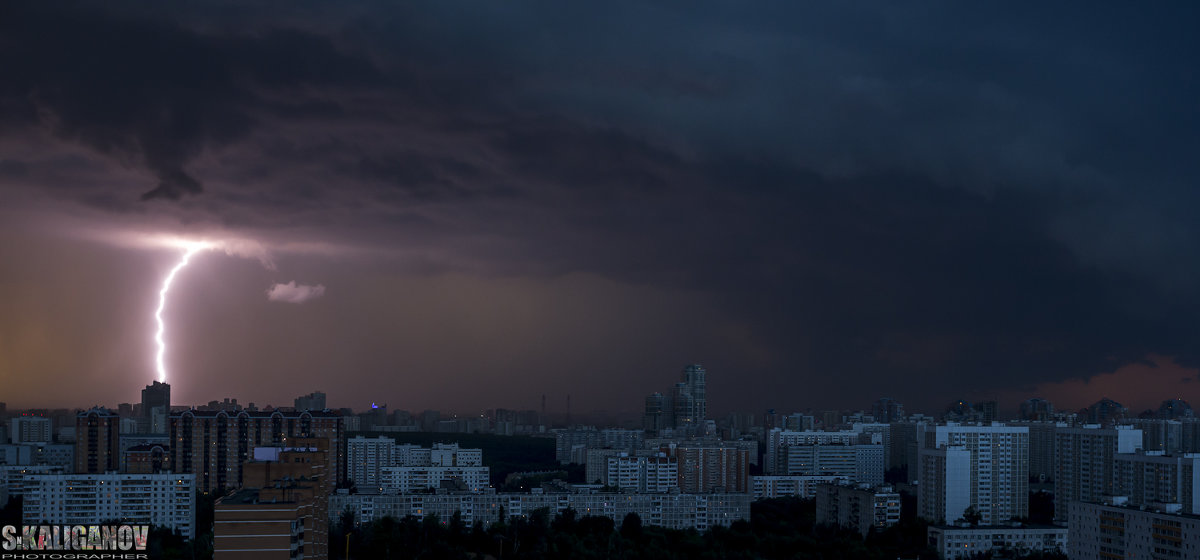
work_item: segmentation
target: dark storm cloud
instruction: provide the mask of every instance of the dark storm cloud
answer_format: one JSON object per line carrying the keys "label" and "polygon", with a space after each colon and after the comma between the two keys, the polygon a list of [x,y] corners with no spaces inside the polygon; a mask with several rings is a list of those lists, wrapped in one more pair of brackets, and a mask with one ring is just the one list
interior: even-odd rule
{"label": "dark storm cloud", "polygon": [[[713,371],[737,372],[778,394],[819,392],[847,405],[864,402],[863,386],[927,404],[981,389],[1030,388],[1044,381],[1084,378],[1159,354],[1200,366],[1195,350],[1199,235],[1191,213],[1200,202],[1193,154],[1200,151],[1200,77],[1187,54],[1200,48],[1189,26],[1196,15],[1105,4],[1029,8],[964,4],[817,6],[709,3],[300,3],[287,15],[270,4],[216,2],[184,7],[3,7],[1,62],[15,77],[0,85],[0,107],[20,109],[7,118],[155,174],[160,184],[146,196],[175,198],[209,189],[158,211],[183,223],[212,222],[255,238],[326,240],[346,246],[414,251],[404,269],[527,279],[545,285],[579,272],[653,290],[701,294],[717,307],[707,320],[737,333],[721,348],[695,344]],[[121,208],[113,189],[88,182],[77,199],[96,208]],[[42,177],[38,161],[6,156],[0,168],[5,177]],[[663,332],[664,348],[686,338],[681,332]],[[759,405],[759,396],[730,394],[741,405]]]}
{"label": "dark storm cloud", "polygon": [[307,86],[358,83],[376,78],[370,64],[336,51],[328,39],[290,30],[264,29],[253,35],[202,35],[179,25],[107,14],[98,5],[51,6],[39,3],[7,3],[0,14],[0,31],[5,43],[0,59],[6,75],[0,93],[17,118],[47,127],[58,137],[87,146],[101,154],[148,169],[158,178],[157,186],[141,195],[143,199],[161,198],[176,199],[203,191],[201,182],[185,170],[186,164],[205,149],[220,147],[245,136],[262,110],[291,116],[336,112],[336,106],[300,97],[284,102],[266,100],[262,91],[285,89],[292,93]]}

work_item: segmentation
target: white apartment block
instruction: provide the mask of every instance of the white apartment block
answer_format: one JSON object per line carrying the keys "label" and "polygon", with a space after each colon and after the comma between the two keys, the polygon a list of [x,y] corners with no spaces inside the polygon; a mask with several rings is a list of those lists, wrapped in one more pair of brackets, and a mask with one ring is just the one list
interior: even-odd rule
{"label": "white apartment block", "polygon": [[1142,448],[1142,431],[1128,426],[1118,426],[1104,429],[1096,423],[1079,427],[1058,427],[1055,432],[1055,517],[1058,522],[1064,520],[1068,512],[1068,504],[1073,501],[1098,502],[1105,496],[1114,495],[1116,455],[1123,453],[1131,453]]}
{"label": "white apartment block", "polygon": [[749,494],[674,494],[581,493],[387,494],[362,493],[352,494],[340,492],[330,496],[330,516],[335,517],[347,508],[355,514],[356,520],[365,523],[388,516],[399,519],[409,516],[425,517],[432,514],[443,520],[449,519],[457,510],[468,527],[480,520],[485,526],[497,521],[502,511],[509,518],[527,518],[537,509],[548,508],[551,517],[571,508],[580,516],[606,516],[619,525],[628,513],[636,513],[646,525],[678,529],[693,529],[703,531],[715,526],[728,526],[736,520],[749,520],[751,498]]}
{"label": "white apartment block", "polygon": [[[482,451],[478,449],[464,449],[455,444],[435,443],[431,449],[409,444],[396,444],[392,438],[385,436],[369,438],[359,436],[347,440],[347,471],[350,480],[364,490],[394,491],[398,488],[436,488],[445,480],[458,477],[463,478],[469,487],[475,487],[479,472],[483,473],[483,486],[487,485],[487,468],[482,466]],[[393,470],[388,475],[389,479],[386,483],[384,469],[413,468],[409,471]]]}
{"label": "white apartment block", "polygon": [[[444,466],[477,467],[482,466],[482,451],[478,449],[460,449],[457,444],[449,444],[435,443],[430,451],[429,466]],[[410,466],[423,466],[413,464]]]}
{"label": "white apartment block", "polygon": [[25,476],[30,475],[63,474],[64,467],[56,465],[38,465],[34,466],[10,465],[0,465],[0,507],[6,505],[10,498],[20,496],[24,494]]}
{"label": "white apartment block", "polygon": [[9,438],[13,444],[49,443],[53,441],[52,419],[38,416],[16,416],[9,419]]}
{"label": "white apartment block", "polygon": [[626,452],[617,456],[608,458],[608,470],[607,477],[609,485],[625,490],[643,493],[662,493],[678,487],[678,471],[676,459],[661,453],[656,456],[629,456]]}
{"label": "white apartment block", "polygon": [[953,560],[1006,550],[1023,555],[1040,552],[1051,553],[1066,553],[1068,549],[1068,527],[1052,525],[1033,525],[1025,526],[1017,524],[1006,526],[930,526],[927,530],[929,542],[936,549],[943,560]]}
{"label": "white apartment block", "polygon": [[817,486],[823,484],[837,484],[850,482],[848,477],[830,476],[774,475],[758,475],[750,477],[750,483],[754,500],[773,498],[789,497],[793,496],[811,499],[815,497]]}
{"label": "white apartment block", "polygon": [[765,474],[773,474],[778,475],[787,474],[787,448],[794,446],[839,445],[847,446],[856,444],[860,442],[861,433],[852,431],[829,432],[821,431],[787,431],[776,428],[768,432],[764,466]]}
{"label": "white apartment block", "polygon": [[1200,454],[1189,453],[1178,456],[1170,456],[1161,451],[1150,451],[1131,454],[1117,454],[1115,460],[1115,488],[1113,494],[1127,497],[1131,506],[1153,506],[1157,504],[1178,504],[1184,514],[1200,514],[1200,495],[1195,490],[1200,487]]}
{"label": "white apartment block", "polygon": [[780,475],[834,476],[845,477],[853,481],[875,485],[884,483],[885,455],[883,446],[879,444],[835,444],[811,444],[783,445],[776,455],[777,459],[775,474]]}
{"label": "white apartment block", "polygon": [[988,426],[949,424],[926,427],[918,458],[918,514],[935,524],[951,523],[962,517],[967,508],[972,507],[980,514],[982,523],[988,525],[1005,523],[1014,518],[1028,516],[1028,428],[1021,426],[1004,426],[997,424]]}
{"label": "white apartment block", "polygon": [[1068,556],[1070,560],[1151,559],[1170,558],[1189,559],[1200,558],[1200,516],[1129,507],[1124,497],[1108,498],[1108,503],[1070,502],[1068,518],[1069,542]]}
{"label": "white apartment block", "polygon": [[348,478],[360,488],[375,488],[380,486],[380,469],[395,465],[394,457],[397,446],[393,439],[385,436],[370,438],[359,436],[347,439],[347,468]]}
{"label": "white apartment block", "polygon": [[26,475],[24,479],[24,497],[23,520],[24,525],[89,525],[111,520],[132,524],[149,524],[179,530],[186,539],[195,535],[195,474],[97,474]]}
{"label": "white apartment block", "polygon": [[453,466],[431,465],[429,466],[409,466],[383,467],[380,471],[379,487],[383,493],[406,493],[441,488],[445,482],[460,482],[468,492],[477,493],[489,488],[490,468],[481,466]]}

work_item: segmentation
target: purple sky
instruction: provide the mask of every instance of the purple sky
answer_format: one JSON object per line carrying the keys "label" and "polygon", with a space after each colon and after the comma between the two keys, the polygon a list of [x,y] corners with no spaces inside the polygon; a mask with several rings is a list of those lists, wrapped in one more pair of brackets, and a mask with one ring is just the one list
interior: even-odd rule
{"label": "purple sky", "polygon": [[554,409],[571,393],[574,409],[639,410],[644,394],[671,386],[687,362],[709,368],[711,411],[861,407],[884,395],[933,413],[956,399],[1000,398],[1003,409],[1038,393],[1076,409],[1100,391],[1138,410],[1175,396],[1196,401],[1200,238],[1196,226],[1200,100],[1191,13],[1149,12],[1118,2],[1030,8],[935,2],[918,11],[887,2],[821,7],[766,2],[751,12],[730,3],[610,2],[587,7],[558,2],[288,3],[210,1],[189,4],[5,2],[0,11],[0,397],[11,406],[87,406],[132,401],[155,376],[154,311],[161,282],[182,253],[169,239],[212,241],[175,280],[165,312],[169,378],[177,403],[224,398],[278,404],[323,389],[333,405],[363,407],[374,401],[405,409],[537,408],[544,393]]}

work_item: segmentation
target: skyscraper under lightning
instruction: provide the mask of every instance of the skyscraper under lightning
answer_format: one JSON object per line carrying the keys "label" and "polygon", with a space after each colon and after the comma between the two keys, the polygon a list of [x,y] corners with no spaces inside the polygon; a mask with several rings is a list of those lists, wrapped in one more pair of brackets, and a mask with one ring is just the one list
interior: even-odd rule
{"label": "skyscraper under lightning", "polygon": [[141,414],[144,433],[157,434],[165,434],[167,430],[167,419],[170,414],[170,384],[154,381],[151,385],[147,385],[141,392],[142,398]]}

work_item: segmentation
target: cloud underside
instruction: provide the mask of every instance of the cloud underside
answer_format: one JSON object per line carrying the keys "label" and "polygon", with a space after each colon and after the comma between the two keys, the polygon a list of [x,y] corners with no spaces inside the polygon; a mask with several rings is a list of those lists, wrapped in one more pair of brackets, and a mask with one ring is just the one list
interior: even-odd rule
{"label": "cloud underside", "polygon": [[306,302],[323,296],[325,292],[325,286],[321,285],[311,285],[297,284],[294,280],[286,284],[278,283],[272,286],[267,292],[268,300],[280,302],[297,304]]}
{"label": "cloud underside", "polygon": [[[1197,76],[1179,53],[1195,51],[1187,17],[1100,4],[1085,12],[1039,8],[1036,14],[952,4],[920,14],[881,3],[868,9],[780,5],[749,13],[704,3],[684,12],[640,3],[526,8],[441,2],[423,6],[311,7],[285,20],[252,5],[127,13],[100,3],[63,8],[33,4],[0,7],[0,32],[19,48],[0,49],[0,143],[38,148],[0,150],[0,175],[16,205],[52,206],[118,227],[152,222],[185,230],[198,224],[276,243],[318,241],[396,259],[404,273],[464,272],[483,276],[547,278],[582,272],[632,285],[703,294],[715,303],[714,321],[746,326],[743,354],[755,356],[753,377],[804,386],[784,377],[853,378],[888,387],[927,383],[946,395],[989,387],[1022,387],[1116,370],[1153,352],[1195,366],[1197,234],[1190,209],[1200,203],[1192,154],[1200,147]],[[272,286],[270,300],[298,303],[323,295],[324,287],[291,283]]]}

